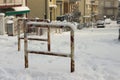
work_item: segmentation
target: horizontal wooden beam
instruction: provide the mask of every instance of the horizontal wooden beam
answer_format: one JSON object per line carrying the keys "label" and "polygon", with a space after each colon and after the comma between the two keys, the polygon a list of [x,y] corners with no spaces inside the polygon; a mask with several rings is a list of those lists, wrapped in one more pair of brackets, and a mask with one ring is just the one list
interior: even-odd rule
{"label": "horizontal wooden beam", "polygon": [[35,26],[36,29],[36,27],[43,28],[47,28],[48,30],[48,26],[46,25],[42,26],[38,25],[39,26],[33,25],[32,24],[27,27],[29,28],[33,26]]}
{"label": "horizontal wooden beam", "polygon": [[68,54],[58,53],[52,52],[48,52],[36,51],[27,51],[28,53],[37,54],[48,55],[55,56],[66,57],[70,57],[72,55]]}
{"label": "horizontal wooden beam", "polygon": [[[44,39],[32,38],[27,38],[28,40],[32,40],[43,41],[48,41],[48,39]],[[22,36],[20,39],[24,39]]]}
{"label": "horizontal wooden beam", "polygon": [[37,18],[39,19],[31,18],[28,19],[28,18],[23,19],[25,18],[22,18],[18,20],[20,21],[24,21],[22,20],[30,21],[43,22],[48,22],[49,24],[50,21],[46,19],[41,19]]}

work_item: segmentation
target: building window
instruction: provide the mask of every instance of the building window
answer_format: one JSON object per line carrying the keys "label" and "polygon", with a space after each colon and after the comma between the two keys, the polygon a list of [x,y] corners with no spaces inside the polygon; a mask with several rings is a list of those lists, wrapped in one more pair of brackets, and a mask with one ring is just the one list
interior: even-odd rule
{"label": "building window", "polygon": [[4,4],[5,3],[8,1],[4,0]]}
{"label": "building window", "polygon": [[105,7],[111,7],[112,5],[112,3],[110,2],[106,2],[105,5]]}
{"label": "building window", "polygon": [[111,10],[107,10],[106,13],[108,15],[113,15],[113,11]]}
{"label": "building window", "polygon": [[9,3],[12,3],[13,0],[9,0]]}

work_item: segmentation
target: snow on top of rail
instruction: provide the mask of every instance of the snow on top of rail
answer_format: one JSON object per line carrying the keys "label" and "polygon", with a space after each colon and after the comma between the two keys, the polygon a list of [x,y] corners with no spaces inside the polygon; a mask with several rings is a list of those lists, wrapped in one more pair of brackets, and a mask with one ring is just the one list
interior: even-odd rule
{"label": "snow on top of rail", "polygon": [[55,27],[53,26],[59,27],[63,26],[64,27],[69,27],[73,30],[76,30],[77,29],[77,25],[70,22],[63,22],[57,21],[48,23],[46,22],[40,22],[30,21],[26,23],[28,24],[26,25],[34,25],[38,26],[36,25],[44,26]]}

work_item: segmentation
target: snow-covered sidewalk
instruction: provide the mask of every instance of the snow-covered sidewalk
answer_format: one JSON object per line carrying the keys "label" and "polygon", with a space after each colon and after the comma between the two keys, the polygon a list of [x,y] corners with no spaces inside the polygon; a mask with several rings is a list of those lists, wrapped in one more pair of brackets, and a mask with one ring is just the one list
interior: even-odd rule
{"label": "snow-covered sidewalk", "polygon": [[[23,40],[22,43],[22,48],[20,52],[17,51],[17,37],[0,36],[0,80],[119,80],[120,78],[120,41],[117,40],[118,36],[118,28],[105,28],[101,29],[97,28],[93,28],[89,29],[90,28],[87,29],[79,30],[75,32],[75,71],[74,73],[70,73],[70,59],[68,58],[57,57],[51,56],[38,55],[34,54],[29,54],[29,68],[27,69],[24,68],[24,57]],[[69,32],[65,32],[61,34],[55,34],[51,33],[51,35],[52,51],[57,52],[61,52],[68,53],[70,52],[69,41]],[[43,42],[29,41],[29,45],[30,45],[29,49],[33,49],[46,51],[47,50],[46,46],[47,42]]]}

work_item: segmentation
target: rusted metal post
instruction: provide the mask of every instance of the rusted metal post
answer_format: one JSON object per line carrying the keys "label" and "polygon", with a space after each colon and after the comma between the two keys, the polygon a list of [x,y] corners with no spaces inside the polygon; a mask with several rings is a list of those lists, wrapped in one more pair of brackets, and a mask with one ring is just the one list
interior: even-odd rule
{"label": "rusted metal post", "polygon": [[28,68],[28,54],[27,50],[28,46],[27,35],[27,30],[26,26],[27,28],[26,21],[25,19],[24,22],[24,26],[25,24],[24,29],[24,52],[25,64],[25,68]]}
{"label": "rusted metal post", "polygon": [[75,71],[75,67],[74,56],[74,32],[71,28],[70,36],[71,34],[71,72],[74,72]]}
{"label": "rusted metal post", "polygon": [[18,23],[17,28],[18,40],[18,51],[20,51],[20,23],[18,19],[17,23],[17,25]]}
{"label": "rusted metal post", "polygon": [[50,27],[48,27],[48,33],[47,31],[48,41],[48,51],[51,51],[50,39]]}
{"label": "rusted metal post", "polygon": [[118,40],[120,40],[120,27],[119,30],[119,35]]}

